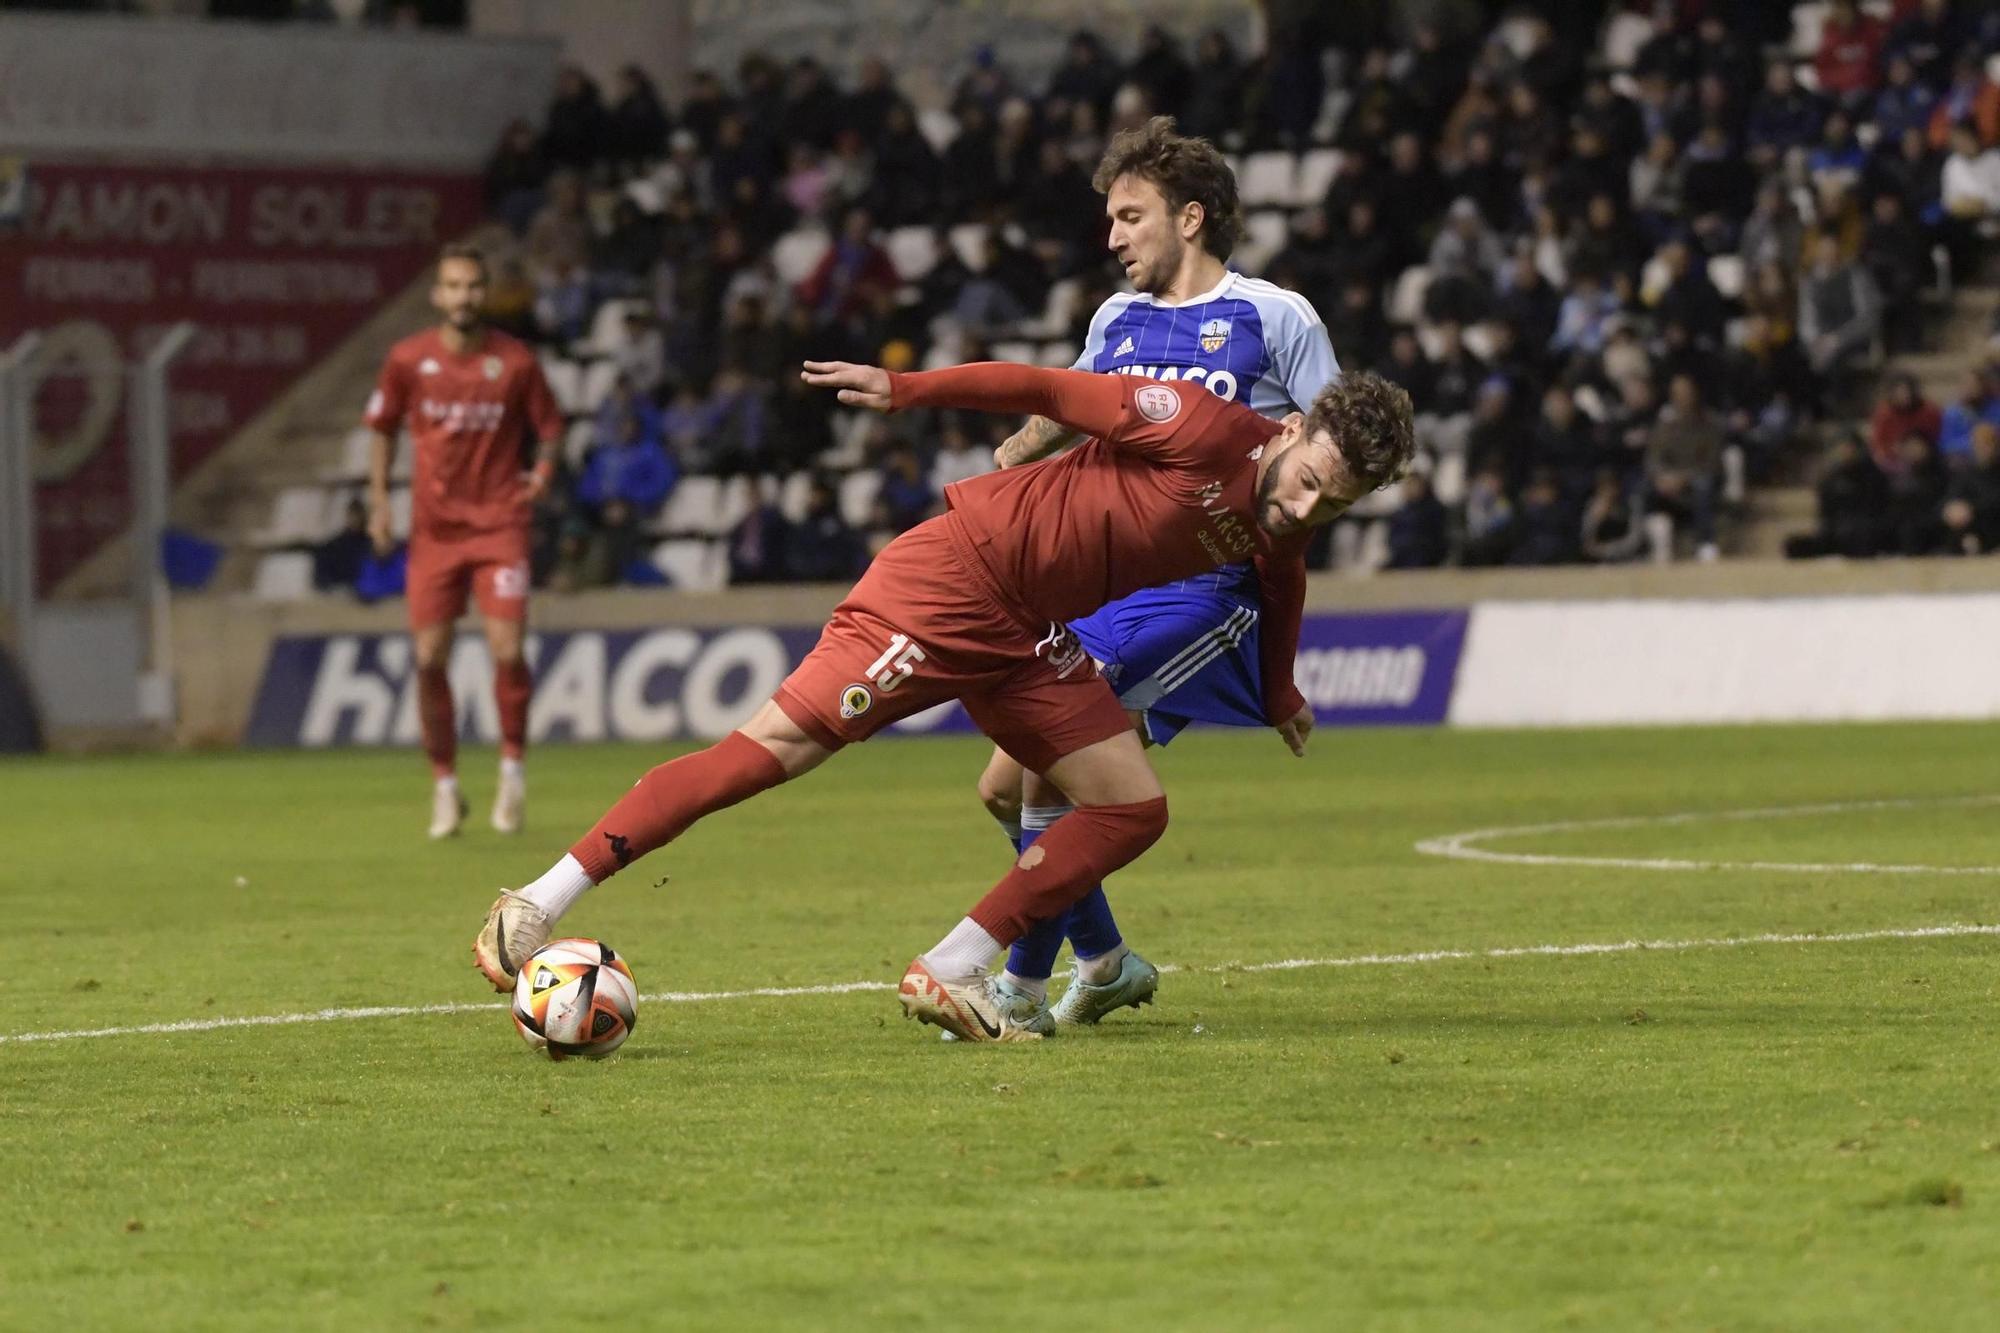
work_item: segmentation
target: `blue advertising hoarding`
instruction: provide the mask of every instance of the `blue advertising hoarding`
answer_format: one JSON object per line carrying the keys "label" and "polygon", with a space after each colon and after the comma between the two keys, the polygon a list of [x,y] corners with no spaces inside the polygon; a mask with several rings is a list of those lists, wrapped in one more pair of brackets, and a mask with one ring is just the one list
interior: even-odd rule
{"label": "blue advertising hoarding", "polygon": [[[817,641],[816,627],[740,627],[548,632],[530,635],[529,652],[537,675],[529,728],[531,742],[656,741],[721,737],[750,716]],[[418,741],[417,704],[409,638],[403,634],[335,634],[280,637],[267,660],[244,740],[260,747],[415,745]],[[1295,677],[1321,725],[1436,725],[1446,717],[1466,628],[1466,611],[1308,614],[1302,627]],[[464,739],[490,743],[499,735],[484,644],[477,636],[462,636],[449,666]],[[885,735],[970,731],[972,726],[960,706],[952,703],[897,723]]]}

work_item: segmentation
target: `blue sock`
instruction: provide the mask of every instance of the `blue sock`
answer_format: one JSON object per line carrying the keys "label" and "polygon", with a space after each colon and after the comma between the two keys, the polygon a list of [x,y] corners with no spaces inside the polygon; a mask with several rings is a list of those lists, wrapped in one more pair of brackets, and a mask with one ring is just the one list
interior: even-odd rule
{"label": "blue sock", "polygon": [[1066,932],[1077,959],[1095,958],[1119,947],[1123,941],[1103,888],[1099,884],[1071,908],[1065,923]]}
{"label": "blue sock", "polygon": [[[1006,970],[1018,978],[1044,981],[1049,978],[1065,937],[1066,915],[1036,922],[1030,932],[1015,942],[1009,953]],[[1031,807],[1022,811],[1022,831],[1016,850],[1024,852],[1068,807],[1050,808]]]}

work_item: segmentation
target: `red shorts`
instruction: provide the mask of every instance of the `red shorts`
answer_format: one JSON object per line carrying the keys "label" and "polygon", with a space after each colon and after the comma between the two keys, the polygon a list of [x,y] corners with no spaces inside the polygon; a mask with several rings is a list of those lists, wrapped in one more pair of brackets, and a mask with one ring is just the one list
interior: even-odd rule
{"label": "red shorts", "polygon": [[986,570],[958,548],[942,516],[908,531],[882,551],[834,613],[813,650],[778,689],[775,702],[810,736],[830,748],[865,739],[888,724],[950,700],[960,699],[979,728],[1028,769],[1040,772],[1065,755],[1130,730],[1126,713],[1082,645],[1061,626],[1037,632],[1003,606]]}
{"label": "red shorts", "polygon": [[529,582],[529,532],[525,527],[483,531],[459,529],[440,532],[414,529],[409,544],[406,578],[410,623],[414,629],[455,622],[467,609],[468,593],[476,601],[483,617],[521,622],[526,617]]}

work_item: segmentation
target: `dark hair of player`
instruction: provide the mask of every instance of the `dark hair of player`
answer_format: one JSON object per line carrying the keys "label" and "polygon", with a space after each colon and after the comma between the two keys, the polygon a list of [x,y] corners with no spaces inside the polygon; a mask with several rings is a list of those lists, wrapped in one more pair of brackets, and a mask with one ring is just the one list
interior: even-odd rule
{"label": "dark hair of player", "polygon": [[487,262],[483,251],[479,246],[465,242],[450,242],[441,247],[438,257],[439,267],[448,261],[459,260],[471,262],[479,266],[482,279],[488,275]]}
{"label": "dark hair of player", "polygon": [[1220,151],[1208,139],[1177,134],[1173,116],[1154,116],[1142,125],[1118,133],[1111,140],[1091,180],[1098,193],[1107,193],[1118,178],[1131,173],[1151,183],[1160,191],[1171,211],[1177,212],[1191,201],[1202,206],[1204,222],[1199,235],[1203,248],[1218,259],[1227,259],[1243,236],[1245,225],[1234,173]]}
{"label": "dark hair of player", "polygon": [[1306,428],[1308,441],[1324,431],[1335,441],[1347,471],[1370,491],[1379,490],[1403,477],[1415,453],[1414,414],[1411,400],[1405,389],[1373,373],[1364,371],[1341,374],[1321,389],[1308,410]]}

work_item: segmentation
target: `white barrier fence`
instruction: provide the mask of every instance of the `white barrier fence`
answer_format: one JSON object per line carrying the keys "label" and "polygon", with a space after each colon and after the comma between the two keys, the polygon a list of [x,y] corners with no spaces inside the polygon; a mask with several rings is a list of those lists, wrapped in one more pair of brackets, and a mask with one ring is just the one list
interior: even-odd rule
{"label": "white barrier fence", "polygon": [[1663,600],[1486,603],[1474,607],[1448,717],[1449,724],[1486,727],[2000,718],[2000,593],[1697,601]]}

